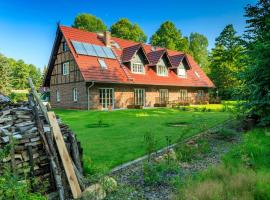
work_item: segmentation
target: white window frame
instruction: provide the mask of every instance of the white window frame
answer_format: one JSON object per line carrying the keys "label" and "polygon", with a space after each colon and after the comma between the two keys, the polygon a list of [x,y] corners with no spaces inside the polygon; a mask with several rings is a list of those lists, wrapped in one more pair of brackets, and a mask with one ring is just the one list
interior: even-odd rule
{"label": "white window frame", "polygon": [[[109,108],[109,106],[113,106],[111,107],[114,108],[114,94],[115,96],[114,88],[99,88],[99,103],[102,107],[105,110]],[[101,91],[105,91],[105,93],[101,94]],[[111,96],[109,95],[112,94]]]}
{"label": "white window frame", "polygon": [[179,92],[179,97],[182,101],[184,99],[185,101],[188,97],[188,90],[186,89],[180,89]]}
{"label": "white window frame", "polygon": [[62,64],[62,74],[64,75],[68,75],[69,73],[69,62],[65,62],[63,63]]}
{"label": "white window frame", "polygon": [[137,62],[136,63],[132,63],[131,69],[132,73],[139,74],[145,74],[145,71],[143,63]]}
{"label": "white window frame", "polygon": [[[183,78],[187,78],[187,72],[182,62],[177,69],[177,73],[178,77]],[[181,72],[185,72],[183,73],[181,75]]]}
{"label": "white window frame", "polygon": [[72,91],[73,97],[73,101],[76,102],[78,101],[78,92],[77,88],[73,88]]}
{"label": "white window frame", "polygon": [[145,93],[145,89],[141,88],[135,88],[134,91],[134,104],[137,105],[145,106],[145,100],[146,102]]}
{"label": "white window frame", "polygon": [[56,90],[56,101],[59,102],[61,101],[61,99],[59,90]]}
{"label": "white window frame", "polygon": [[156,67],[157,75],[162,76],[168,76],[168,68],[166,66],[162,65],[157,65]]}

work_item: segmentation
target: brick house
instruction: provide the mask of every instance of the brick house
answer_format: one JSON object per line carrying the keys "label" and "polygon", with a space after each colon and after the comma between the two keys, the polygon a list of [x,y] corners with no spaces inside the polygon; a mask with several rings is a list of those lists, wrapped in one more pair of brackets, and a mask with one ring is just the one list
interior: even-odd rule
{"label": "brick house", "polygon": [[100,33],[95,33],[84,31],[69,27],[59,25],[56,35],[46,75],[42,86],[50,88],[50,99],[52,107],[57,108],[84,109],[106,109],[129,108],[138,106],[143,107],[165,106],[171,103],[207,103],[208,99],[208,90],[215,86],[190,55],[183,54],[183,53],[127,40],[111,37],[110,32]]}

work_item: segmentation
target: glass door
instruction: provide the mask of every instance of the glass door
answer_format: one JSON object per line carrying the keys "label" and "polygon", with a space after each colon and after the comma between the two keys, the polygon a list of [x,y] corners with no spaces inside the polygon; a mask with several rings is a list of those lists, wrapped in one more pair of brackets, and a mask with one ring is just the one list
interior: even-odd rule
{"label": "glass door", "polygon": [[160,103],[163,104],[167,102],[169,100],[168,89],[160,89]]}
{"label": "glass door", "polygon": [[111,107],[112,109],[114,106],[114,89],[110,88],[101,88],[99,89],[100,99],[100,105],[104,108],[102,109],[107,109]]}
{"label": "glass door", "polygon": [[145,104],[145,90],[143,89],[135,89],[134,92],[134,103],[135,105],[139,105],[144,106]]}

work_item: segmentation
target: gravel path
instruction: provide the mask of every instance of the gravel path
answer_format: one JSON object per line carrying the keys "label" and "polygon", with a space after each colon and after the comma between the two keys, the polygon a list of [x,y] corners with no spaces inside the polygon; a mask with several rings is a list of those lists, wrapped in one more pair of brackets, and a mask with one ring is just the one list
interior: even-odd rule
{"label": "gravel path", "polygon": [[[125,198],[128,199],[136,199],[159,200],[164,200],[171,199],[171,195],[174,191],[173,185],[167,182],[160,184],[151,186],[147,186],[144,182],[143,165],[145,161],[142,161],[119,171],[113,173],[112,175],[117,181],[120,186],[132,188],[130,191],[128,191]],[[179,169],[177,173],[167,174],[163,177],[165,181],[169,178],[172,178],[182,180],[187,176],[207,168],[212,165],[217,165],[220,161],[222,156],[230,150],[232,146],[240,142],[240,134],[229,141],[225,141],[211,136],[206,136],[209,143],[210,148],[210,152],[206,154],[200,156],[200,159],[195,159],[188,163],[179,163]],[[117,199],[117,193],[111,196],[106,199]]]}

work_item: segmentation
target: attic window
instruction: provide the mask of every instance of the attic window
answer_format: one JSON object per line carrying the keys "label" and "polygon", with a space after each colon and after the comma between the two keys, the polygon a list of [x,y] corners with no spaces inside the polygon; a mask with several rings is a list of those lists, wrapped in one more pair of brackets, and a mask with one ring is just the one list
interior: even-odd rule
{"label": "attic window", "polygon": [[195,72],[194,72],[197,77],[200,78],[200,76],[196,70]]}
{"label": "attic window", "polygon": [[98,59],[98,61],[101,67],[101,69],[107,69],[107,66],[104,60],[102,59]]}
{"label": "attic window", "polygon": [[161,65],[157,65],[157,74],[160,76],[168,76],[168,70],[166,66]]}
{"label": "attic window", "polygon": [[62,43],[63,47],[62,45],[63,49],[62,47],[63,52],[66,52],[68,50],[67,47],[67,43],[65,42]]}

